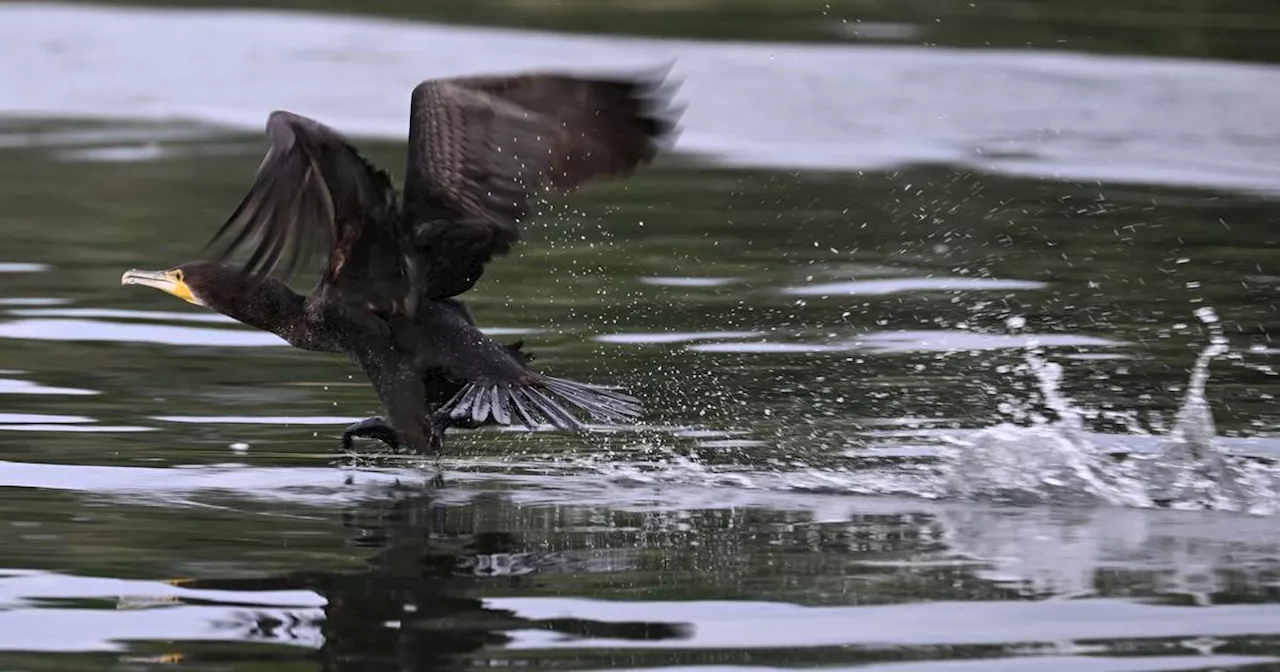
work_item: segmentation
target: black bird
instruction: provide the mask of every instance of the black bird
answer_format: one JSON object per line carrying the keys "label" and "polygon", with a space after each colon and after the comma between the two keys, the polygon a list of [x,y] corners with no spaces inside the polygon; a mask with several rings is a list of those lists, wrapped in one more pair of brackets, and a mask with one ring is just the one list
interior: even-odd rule
{"label": "black bird", "polygon": [[[569,191],[590,180],[627,174],[651,161],[661,146],[673,139],[677,115],[670,104],[673,88],[656,76],[584,78],[554,72],[426,80],[412,90],[407,168],[401,195],[386,172],[365,159],[341,134],[312,119],[281,110],[270,114],[265,128],[270,145],[249,192],[209,244],[225,241],[213,260],[187,263],[165,271],[129,270],[121,283],[150,286],[279,336],[300,349],[347,354],[369,377],[391,422],[372,417],[343,431],[344,446],[359,435],[423,453],[441,451],[445,428],[521,422],[531,427],[548,422],[560,429],[581,429],[580,413],[601,422],[628,422],[640,416],[640,401],[615,389],[548,376],[530,369],[520,344],[500,345],[479,330],[466,306],[455,297],[472,288],[493,256],[508,252],[519,237],[519,224],[530,215],[530,201],[544,186]],[[321,277],[308,296],[296,294],[285,284],[318,246],[328,252]],[[226,262],[239,248],[252,250],[243,266]]]}

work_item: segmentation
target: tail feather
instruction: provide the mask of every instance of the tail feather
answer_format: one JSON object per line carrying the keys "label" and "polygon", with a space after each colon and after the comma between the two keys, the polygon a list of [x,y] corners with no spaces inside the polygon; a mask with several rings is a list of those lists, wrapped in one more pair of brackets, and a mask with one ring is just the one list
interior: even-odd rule
{"label": "tail feather", "polygon": [[529,405],[521,394],[517,394],[509,389],[508,394],[512,402],[514,408],[520,416],[521,420],[525,426],[531,429],[535,428],[538,424],[537,416],[531,412]]}
{"label": "tail feather", "polygon": [[563,428],[576,430],[581,429],[581,423],[566,410],[554,399],[550,397],[538,388],[531,387],[520,390],[537,405],[551,421],[553,425]]}
{"label": "tail feather", "polygon": [[508,389],[499,387],[492,388],[492,395],[491,409],[494,420],[500,424],[506,425],[510,423],[510,413],[507,407],[509,400],[510,394]]}
{"label": "tail feather", "polygon": [[476,425],[495,423],[506,426],[518,421],[531,428],[544,424],[550,424],[560,429],[579,430],[583,425],[583,418],[606,423],[625,423],[638,419],[643,407],[639,400],[618,390],[559,378],[541,376],[532,382],[520,384],[498,383],[469,383],[437,410],[454,420]]}
{"label": "tail feather", "polygon": [[615,421],[626,421],[631,416],[638,415],[641,409],[638,400],[616,393],[612,396],[591,394],[589,389],[585,395],[580,388],[554,379],[547,382],[547,387],[552,391],[595,416],[605,417]]}
{"label": "tail feather", "polygon": [[447,410],[451,418],[457,420],[463,420],[472,416],[475,399],[484,388],[473,385],[467,385],[452,399],[443,407],[439,410],[443,411]]}
{"label": "tail feather", "polygon": [[482,388],[476,396],[472,410],[472,416],[483,418],[489,416],[493,397],[493,392],[492,388]]}

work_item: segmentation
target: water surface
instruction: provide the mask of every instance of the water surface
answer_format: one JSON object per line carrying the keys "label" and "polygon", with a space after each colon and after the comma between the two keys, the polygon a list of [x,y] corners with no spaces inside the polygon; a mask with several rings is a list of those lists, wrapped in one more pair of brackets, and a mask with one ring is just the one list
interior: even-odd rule
{"label": "water surface", "polygon": [[[604,39],[276,13],[180,12],[12,3],[0,6],[0,39],[24,67],[0,69],[0,460],[0,661],[4,669],[466,669],[501,666],[555,669],[1165,670],[1280,669],[1280,549],[1275,532],[1280,421],[1276,370],[1280,243],[1274,66],[1062,53]],[[407,87],[426,75],[544,65],[648,65],[675,57],[689,111],[678,153],[629,181],[602,184],[546,206],[518,252],[493,264],[469,299],[483,327],[502,340],[524,339],[543,371],[629,387],[650,404],[642,423],[575,434],[517,429],[450,433],[448,454],[437,461],[338,446],[342,426],[379,410],[361,374],[341,359],[293,350],[278,339],[150,291],[118,285],[122,269],[166,267],[194,257],[245,188],[262,155],[258,130],[268,109],[292,108],[356,133],[370,157],[399,173]]]}
{"label": "water surface", "polygon": [[[680,148],[739,165],[831,169],[884,169],[920,163],[941,163],[1017,175],[1274,191],[1280,175],[1280,133],[1271,121],[1280,115],[1280,71],[1269,65],[1130,56],[1019,50],[748,43],[605,37],[395,22],[379,19],[256,11],[144,10],[75,5],[8,3],[0,7],[0,38],[6,45],[4,59],[18,67],[0,69],[0,113],[197,121],[258,131],[268,110],[280,108],[319,118],[349,133],[400,140],[406,134],[408,91],[423,78],[492,71],[546,68],[651,70],[671,63],[687,106]],[[79,150],[80,157],[110,161],[160,157],[165,148],[143,143],[126,152],[124,147]],[[185,125],[165,132],[196,143],[205,131]],[[36,134],[8,142],[66,142]]]}

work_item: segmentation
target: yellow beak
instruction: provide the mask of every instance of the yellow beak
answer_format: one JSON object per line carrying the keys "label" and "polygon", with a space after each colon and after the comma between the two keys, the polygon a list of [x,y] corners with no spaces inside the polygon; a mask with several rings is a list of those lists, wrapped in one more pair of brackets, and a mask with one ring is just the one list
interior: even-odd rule
{"label": "yellow beak", "polygon": [[194,295],[187,283],[183,280],[181,272],[176,270],[160,271],[146,271],[131,269],[123,274],[121,280],[122,285],[136,284],[155,288],[195,305],[204,306],[204,302]]}

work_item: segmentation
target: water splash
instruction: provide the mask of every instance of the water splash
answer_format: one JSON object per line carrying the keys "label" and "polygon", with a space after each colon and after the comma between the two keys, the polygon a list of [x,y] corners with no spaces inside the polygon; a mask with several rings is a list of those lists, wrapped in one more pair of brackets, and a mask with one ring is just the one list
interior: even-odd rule
{"label": "water splash", "polygon": [[1021,409],[1025,402],[1010,405],[1015,415],[1030,420],[1029,427],[1005,421],[965,439],[953,438],[948,441],[954,447],[947,456],[942,485],[948,495],[965,499],[996,499],[1018,502],[1100,502],[1130,506],[1152,506],[1153,502],[1140,482],[1120,472],[1111,457],[1090,441],[1082,413],[1074,403],[1061,392],[1062,365],[1044,360],[1039,349],[1034,346],[1024,354],[1025,363],[1013,371],[1030,373],[1036,377],[1044,406],[1056,413],[1055,421]]}
{"label": "water splash", "polygon": [[1145,467],[1152,492],[1159,499],[1176,508],[1209,508],[1270,513],[1276,509],[1275,474],[1271,467],[1232,457],[1217,444],[1215,425],[1205,392],[1209,374],[1209,364],[1215,358],[1228,353],[1230,348],[1214,310],[1206,307],[1198,310],[1197,315],[1210,331],[1210,344],[1201,351],[1193,367],[1185,395],[1158,461]]}
{"label": "water splash", "polygon": [[[823,450],[804,452],[769,450],[769,442],[749,441],[748,448],[766,447],[735,455],[680,443],[679,438],[712,436],[705,430],[695,432],[685,428],[653,427],[637,442],[628,439],[612,450],[579,455],[567,460],[563,454],[547,455],[544,461],[577,474],[602,476],[597,483],[625,487],[708,486],[716,490],[824,493],[919,499],[1027,504],[1108,505],[1132,508],[1209,509],[1269,514],[1278,510],[1280,469],[1227,450],[1242,447],[1242,440],[1217,436],[1205,391],[1212,360],[1231,351],[1210,309],[1202,309],[1198,314],[1214,336],[1194,361],[1184,396],[1169,431],[1143,429],[1136,410],[1088,409],[1063,391],[1064,365],[1048,360],[1042,343],[1032,337],[1021,364],[1006,368],[1008,390],[998,407],[1010,420],[978,430],[933,429],[876,434],[891,441],[889,446],[861,446],[832,455]],[[1128,432],[1100,433],[1088,427],[1097,418],[1122,424]],[[1021,332],[1027,324],[1016,317],[1008,322],[1011,332]],[[903,449],[917,449],[910,459],[883,459],[891,453],[904,458]],[[523,453],[521,460],[536,461],[534,454]],[[920,440],[920,445],[904,445],[902,441]]]}
{"label": "water splash", "polygon": [[[967,499],[989,499],[1021,503],[1100,503],[1137,507],[1204,508],[1265,514],[1277,510],[1277,482],[1280,472],[1273,466],[1228,454],[1220,444],[1205,392],[1211,361],[1231,351],[1212,308],[1201,308],[1196,314],[1211,332],[1210,343],[1199,353],[1172,427],[1155,454],[1130,454],[1123,462],[1099,446],[1085,427],[1084,419],[1101,413],[1081,407],[1061,392],[1062,365],[1044,360],[1041,349],[1032,345],[1024,354],[1024,363],[1011,371],[1033,375],[1040,391],[1039,404],[1057,416],[1052,420],[1032,409],[1028,400],[1007,400],[1001,409],[1026,425],[1006,421],[966,438],[951,438],[942,479],[946,496]],[[1008,324],[1014,331],[1021,326],[1015,319]]]}

